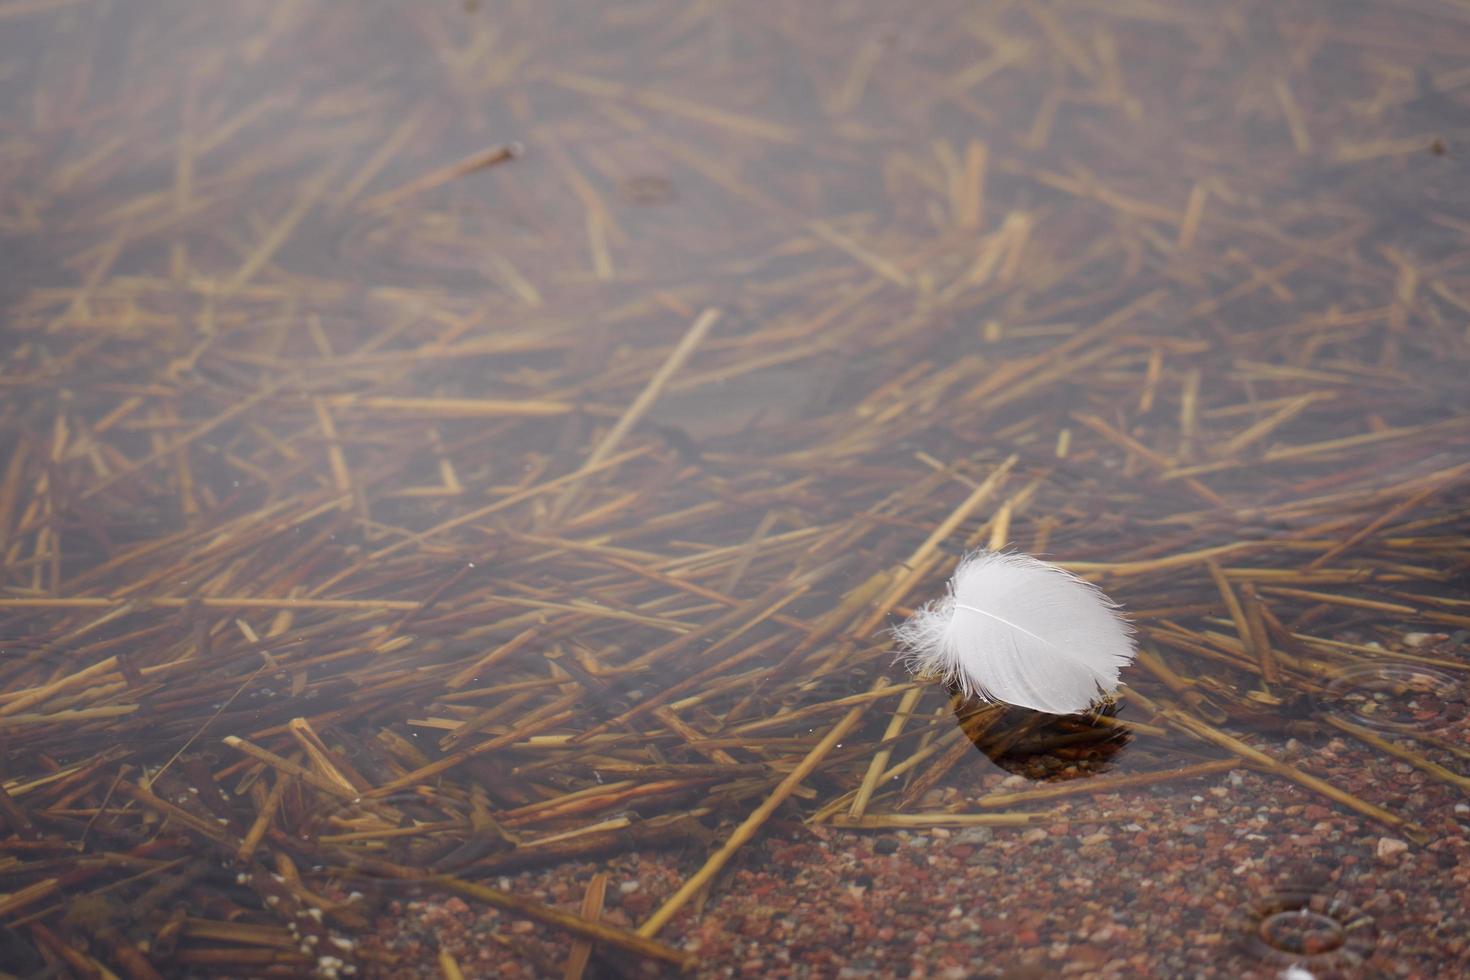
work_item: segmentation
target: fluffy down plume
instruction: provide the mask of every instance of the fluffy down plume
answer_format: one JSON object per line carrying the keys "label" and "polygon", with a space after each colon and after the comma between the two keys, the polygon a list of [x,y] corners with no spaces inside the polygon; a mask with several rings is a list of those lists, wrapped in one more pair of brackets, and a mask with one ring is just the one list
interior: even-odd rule
{"label": "fluffy down plume", "polygon": [[921,608],[894,632],[912,671],[937,675],[969,695],[1057,714],[1081,712],[1102,695],[1116,689],[1120,669],[1134,660],[1133,628],[1115,611],[1116,605],[1096,587],[1062,569],[1026,555],[980,551],[963,558],[950,582],[950,594]]}

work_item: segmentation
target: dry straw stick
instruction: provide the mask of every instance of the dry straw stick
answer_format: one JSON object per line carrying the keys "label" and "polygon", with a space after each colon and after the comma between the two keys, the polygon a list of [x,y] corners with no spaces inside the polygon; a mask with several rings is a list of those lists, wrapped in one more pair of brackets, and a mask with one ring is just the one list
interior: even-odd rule
{"label": "dry straw stick", "polygon": [[186,608],[192,606],[211,608],[324,610],[338,611],[401,610],[408,611],[417,610],[422,603],[413,600],[347,599],[318,599],[287,597],[212,596],[191,597],[163,597],[126,599],[109,597],[0,597],[0,609],[59,609],[102,608]]}
{"label": "dry straw stick", "polygon": [[1024,826],[1047,822],[1055,822],[1066,818],[1066,814],[1056,811],[991,813],[982,814],[937,812],[925,813],[890,813],[867,815],[860,817],[837,817],[832,820],[832,826],[854,829],[878,829],[911,828],[1000,826]]}
{"label": "dry straw stick", "polygon": [[1466,777],[1452,771],[1398,743],[1391,741],[1372,731],[1333,716],[1324,714],[1320,717],[1323,722],[1349,734],[1363,742],[1404,761],[1465,792],[1470,792],[1470,777]]}
{"label": "dry straw stick", "polygon": [[355,800],[358,795],[356,790],[319,774],[315,771],[307,768],[259,747],[237,736],[224,736],[223,743],[250,756],[277,770],[278,777],[293,776],[324,792],[342,799]]}
{"label": "dry straw stick", "polygon": [[663,364],[629,407],[592,451],[586,461],[574,476],[574,484],[568,487],[551,509],[552,520],[559,518],[570,506],[576,494],[575,481],[588,474],[600,463],[614,452],[625,436],[642,418],[652,406],[669,382],[692,354],[721,316],[721,311],[715,308],[706,308],[696,319]]}
{"label": "dry straw stick", "polygon": [[388,209],[420,193],[433,189],[469,174],[519,157],[524,150],[520,143],[513,142],[495,145],[475,152],[451,164],[429,173],[391,190],[377,195],[362,204],[365,211],[379,211]]}
{"label": "dry straw stick", "polygon": [[[765,822],[817,767],[837,743],[855,726],[865,707],[860,705],[849,710],[821,741],[817,743],[775,790],[732,834],[723,846],[672,896],[639,928],[638,935],[652,938],[688,901],[712,880],[741,847],[755,836]],[[875,690],[889,685],[886,678],[880,678],[874,685]]]}
{"label": "dry straw stick", "polygon": [[[942,751],[946,751],[966,736],[963,728],[955,726],[938,738],[921,744],[919,748],[905,760],[896,764],[881,774],[878,783],[886,783],[908,773],[923,762]],[[843,807],[848,807],[859,790],[852,790],[836,798],[808,817],[806,822],[812,825],[831,822]],[[937,719],[948,712],[948,706],[941,706],[933,717]],[[930,738],[933,730],[923,737]]]}
{"label": "dry straw stick", "polygon": [[1127,775],[1088,779],[1073,779],[1040,789],[984,796],[975,801],[982,807],[993,808],[1054,799],[1075,795],[1106,794],[1153,784],[1220,774],[1245,767],[1238,758],[1230,758],[1183,766],[1177,769],[1144,772]]}
{"label": "dry straw stick", "polygon": [[268,793],[256,817],[236,852],[236,860],[240,865],[248,864],[273,821],[285,793],[294,780],[293,776],[278,772],[272,788]]}
{"label": "dry straw stick", "polygon": [[931,569],[931,563],[941,543],[991,495],[1018,460],[1018,455],[1012,454],[991,473],[930,535],[901,565],[895,567],[891,572],[895,580],[883,599],[855,631],[856,636],[867,636],[881,623],[918,580]]}
{"label": "dry straw stick", "polygon": [[524,899],[504,891],[450,876],[427,879],[447,889],[513,913],[574,934],[594,942],[605,943],[637,955],[669,963],[687,969],[694,965],[695,957],[657,942],[645,935],[632,933]]}
{"label": "dry straw stick", "polygon": [[1274,774],[1283,776],[1387,826],[1393,827],[1420,844],[1427,842],[1428,836],[1422,828],[1400,816],[1342,790],[1322,779],[1311,775],[1185,713],[1175,708],[1166,708],[1162,715],[1181,729],[1222,747]]}
{"label": "dry straw stick", "polygon": [[848,815],[850,819],[859,819],[863,816],[877,786],[880,777],[888,765],[892,752],[892,742],[902,732],[923,692],[922,688],[916,686],[904,694],[883,736],[885,747],[875,754],[853,801]]}
{"label": "dry straw stick", "polygon": [[[589,881],[580,912],[581,916],[591,922],[597,922],[601,915],[609,877],[606,872],[599,872]],[[592,948],[591,943],[584,939],[578,939],[573,945],[563,976],[563,980],[581,980],[590,959]]]}
{"label": "dry straw stick", "polygon": [[457,961],[449,951],[441,947],[438,953],[438,964],[444,980],[464,980],[464,975]]}

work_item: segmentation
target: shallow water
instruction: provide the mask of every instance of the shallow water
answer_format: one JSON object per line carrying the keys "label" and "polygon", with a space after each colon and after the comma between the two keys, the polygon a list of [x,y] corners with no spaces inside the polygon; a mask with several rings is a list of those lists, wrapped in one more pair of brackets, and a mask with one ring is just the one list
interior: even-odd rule
{"label": "shallow water", "polygon": [[[0,968],[9,974],[563,976],[581,926],[544,922],[547,907],[604,920],[586,976],[689,968],[704,976],[1450,976],[1466,972],[1470,729],[1465,717],[1470,529],[1470,16],[1456,3],[841,3],[188,3],[0,0],[0,537],[5,571],[0,606]],[[959,554],[985,546],[1041,554],[1095,581],[1128,610],[1145,651],[1100,719],[968,706],[896,666],[886,629],[939,593]],[[638,929],[663,945],[627,953]]]}

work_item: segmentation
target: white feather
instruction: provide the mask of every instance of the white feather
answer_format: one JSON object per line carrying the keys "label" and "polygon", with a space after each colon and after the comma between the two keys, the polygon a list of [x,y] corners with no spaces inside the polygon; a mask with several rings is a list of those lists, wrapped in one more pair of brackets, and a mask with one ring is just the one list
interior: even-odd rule
{"label": "white feather", "polygon": [[1119,671],[1136,656],[1131,626],[1116,611],[1117,605],[1093,585],[1060,568],[1026,555],[979,551],[964,557],[953,575],[948,596],[925,605],[894,632],[913,672],[937,675],[966,694],[1060,715],[1083,711],[1100,696],[1116,689]]}

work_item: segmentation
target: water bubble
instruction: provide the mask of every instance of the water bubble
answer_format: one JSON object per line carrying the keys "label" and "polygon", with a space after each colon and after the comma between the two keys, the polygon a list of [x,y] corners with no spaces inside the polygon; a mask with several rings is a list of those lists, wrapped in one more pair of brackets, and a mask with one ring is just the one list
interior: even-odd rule
{"label": "water bubble", "polygon": [[1377,927],[1372,917],[1354,906],[1341,896],[1324,894],[1308,890],[1287,890],[1270,894],[1244,907],[1238,914],[1237,928],[1246,946],[1264,961],[1273,965],[1304,970],[1311,975],[1324,971],[1333,972],[1362,965],[1371,955],[1377,941]]}
{"label": "water bubble", "polygon": [[1340,671],[1315,701],[1317,711],[1365,727],[1387,732],[1428,731],[1442,730],[1463,720],[1467,713],[1467,689],[1457,677],[1440,670],[1415,664],[1369,664]]}
{"label": "water bubble", "polygon": [[1342,947],[1347,939],[1341,923],[1330,917],[1306,908],[1275,912],[1263,920],[1258,927],[1259,936],[1270,948],[1294,955],[1314,956],[1329,953]]}

